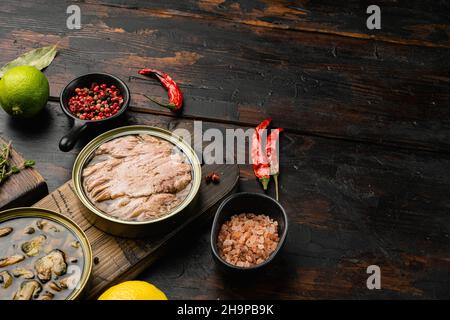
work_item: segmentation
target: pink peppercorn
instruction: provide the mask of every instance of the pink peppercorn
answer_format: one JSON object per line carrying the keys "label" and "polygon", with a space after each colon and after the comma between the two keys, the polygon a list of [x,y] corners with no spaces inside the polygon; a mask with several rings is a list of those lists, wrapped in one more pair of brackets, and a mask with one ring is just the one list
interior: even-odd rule
{"label": "pink peppercorn", "polygon": [[119,111],[123,104],[123,97],[115,85],[108,86],[107,84],[102,84],[92,83],[90,87],[76,88],[74,96],[71,97],[69,101],[69,109],[72,114],[82,120],[102,120],[110,117],[114,115]]}

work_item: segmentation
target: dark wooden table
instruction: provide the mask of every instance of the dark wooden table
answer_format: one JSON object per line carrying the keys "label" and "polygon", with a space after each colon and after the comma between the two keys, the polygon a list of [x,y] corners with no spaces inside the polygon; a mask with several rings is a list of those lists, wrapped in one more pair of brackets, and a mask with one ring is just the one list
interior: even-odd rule
{"label": "dark wooden table", "polygon": [[[279,298],[283,299],[314,298],[450,298],[450,3],[446,1],[377,0],[382,12],[382,30],[366,29],[367,1],[269,1],[251,0],[153,1],[123,0],[81,1],[3,0],[0,4],[0,62],[5,63],[33,47],[59,43],[60,54],[45,72],[49,79],[53,101],[65,84],[77,75],[93,71],[111,72],[127,81],[133,93],[132,108],[124,122],[156,125],[171,129],[179,126],[191,128],[193,119],[204,119],[204,128],[252,127],[265,117],[273,117],[275,126],[287,128],[281,144],[281,202],[287,210],[291,223],[287,244],[280,259],[259,277],[245,281],[221,274],[213,263],[209,245],[209,225],[169,252],[141,277],[163,289],[171,299]],[[58,151],[58,140],[71,126],[55,102],[50,102],[46,111],[36,120],[29,122],[14,121],[1,111],[0,135],[13,140],[17,149],[27,157],[38,160],[37,168],[47,180],[51,192],[69,179],[75,154],[99,131],[90,131],[71,153]],[[145,100],[142,94],[164,97],[166,93],[157,85],[127,78],[143,66],[154,66],[171,74],[182,86],[186,100],[183,114],[178,118]],[[82,30],[66,29],[66,7],[78,3],[82,14]],[[366,267],[374,264],[381,267],[382,290],[367,290]],[[240,190],[261,192],[249,166],[241,166]]]}

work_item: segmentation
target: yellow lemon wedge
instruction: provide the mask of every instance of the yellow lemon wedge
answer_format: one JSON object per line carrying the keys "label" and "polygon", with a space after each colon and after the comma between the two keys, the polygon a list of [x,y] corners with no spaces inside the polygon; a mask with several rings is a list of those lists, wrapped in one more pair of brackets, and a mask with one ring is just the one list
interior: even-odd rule
{"label": "yellow lemon wedge", "polygon": [[110,288],[103,293],[97,300],[168,300],[167,296],[163,292],[153,285],[147,282],[143,281],[126,281]]}

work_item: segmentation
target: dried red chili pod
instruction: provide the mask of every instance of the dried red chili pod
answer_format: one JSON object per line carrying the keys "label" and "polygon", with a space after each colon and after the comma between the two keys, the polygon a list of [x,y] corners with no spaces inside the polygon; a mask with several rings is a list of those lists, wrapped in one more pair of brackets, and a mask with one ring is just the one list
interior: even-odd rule
{"label": "dried red chili pod", "polygon": [[263,133],[271,123],[271,119],[266,119],[257,126],[253,135],[252,142],[252,147],[251,153],[252,157],[253,169],[256,177],[258,178],[262,185],[264,190],[267,190],[267,187],[270,180],[270,166],[267,158],[266,153],[263,149],[262,144],[262,135]]}
{"label": "dried red chili pod", "polygon": [[166,107],[174,111],[178,111],[182,108],[183,102],[183,97],[182,93],[180,89],[174,80],[167,74],[155,69],[150,68],[140,69],[139,75],[152,76],[158,79],[164,88],[166,88],[168,92],[169,104],[165,104],[155,100],[145,95],[144,96],[150,100],[164,107]]}
{"label": "dried red chili pod", "polygon": [[270,174],[274,177],[276,193],[276,199],[278,202],[279,198],[278,184],[279,168],[278,149],[277,147],[279,138],[279,134],[285,129],[281,128],[278,128],[276,129],[272,129],[270,134],[267,139],[266,148],[266,152],[270,168]]}

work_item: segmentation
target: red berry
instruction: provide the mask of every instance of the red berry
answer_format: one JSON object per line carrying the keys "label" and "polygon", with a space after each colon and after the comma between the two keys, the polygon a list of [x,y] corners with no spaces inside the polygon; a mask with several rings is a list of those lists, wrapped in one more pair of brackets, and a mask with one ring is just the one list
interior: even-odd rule
{"label": "red berry", "polygon": [[109,87],[104,83],[100,84],[100,85],[94,82],[88,87],[80,88],[78,87],[74,89],[75,94],[69,99],[68,110],[82,120],[99,120],[108,118],[118,113],[123,103],[123,97],[117,87],[113,85]]}

